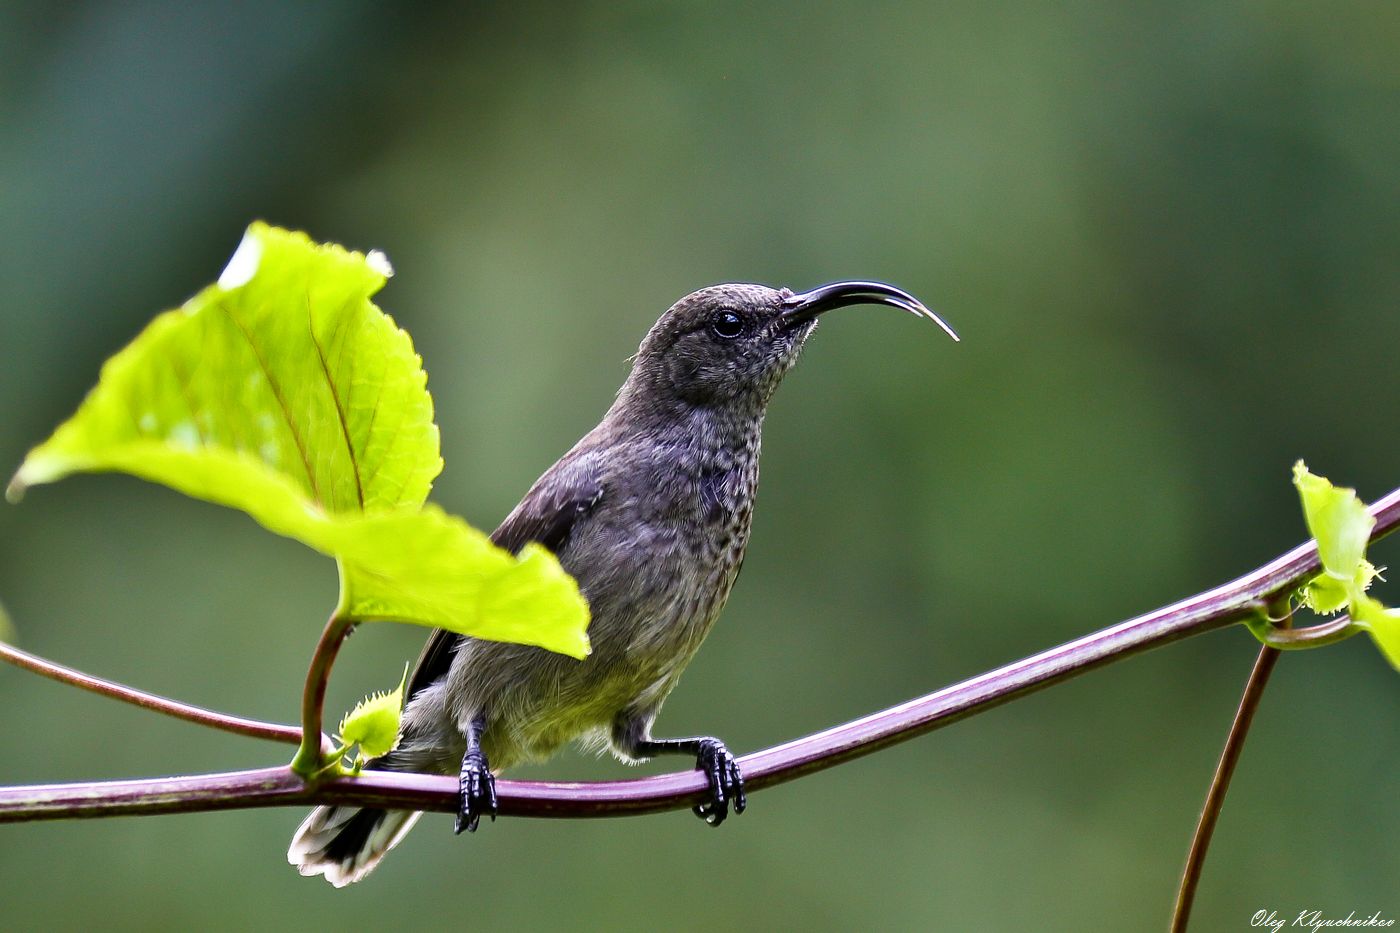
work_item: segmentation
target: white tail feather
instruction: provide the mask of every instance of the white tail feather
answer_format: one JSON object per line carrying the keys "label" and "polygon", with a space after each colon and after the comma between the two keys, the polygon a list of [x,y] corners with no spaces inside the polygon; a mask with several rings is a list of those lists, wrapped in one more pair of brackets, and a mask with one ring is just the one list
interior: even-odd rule
{"label": "white tail feather", "polygon": [[[360,880],[375,868],[384,855],[402,840],[422,813],[410,811],[368,811],[350,807],[322,806],[313,810],[296,832],[288,851],[288,860],[304,876],[324,875],[327,881],[338,888]],[[329,855],[327,849],[346,830],[365,835],[349,853],[336,856]],[[361,813],[377,815],[371,827],[363,828],[351,824],[351,820]],[[347,838],[342,845],[355,844],[356,840]]]}

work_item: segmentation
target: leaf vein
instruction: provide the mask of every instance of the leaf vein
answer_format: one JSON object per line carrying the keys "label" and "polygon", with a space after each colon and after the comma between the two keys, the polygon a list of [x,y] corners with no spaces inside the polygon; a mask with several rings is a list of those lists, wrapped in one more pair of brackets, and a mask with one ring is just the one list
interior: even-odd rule
{"label": "leaf vein", "polygon": [[[386,359],[377,382],[376,395],[375,401],[370,411],[370,419],[366,434],[366,444],[369,445],[372,441],[377,422],[377,416],[381,407],[385,385],[388,379],[388,363]],[[386,445],[379,459],[379,463],[372,467],[369,476],[365,478],[366,484],[378,476],[378,466],[387,459],[392,448],[392,445]],[[397,433],[391,440],[397,439]]]}
{"label": "leaf vein", "polygon": [[190,421],[201,446],[206,447],[212,446],[199,423],[196,399],[191,390],[192,374],[181,366],[177,356],[171,352],[169,347],[165,347],[162,355],[170,367],[177,386],[185,404],[190,417]]}
{"label": "leaf vein", "polygon": [[228,307],[225,301],[221,299],[217,306],[229,319],[244,338],[260,367],[277,402],[283,413],[288,430],[297,448],[305,469],[314,500],[322,506],[326,505],[321,496],[313,469],[303,440],[298,431],[289,406],[273,373],[264,359],[252,335]]}
{"label": "leaf vein", "polygon": [[363,512],[365,503],[363,487],[360,472],[360,464],[355,451],[344,406],[334,379],[329,369],[323,347],[316,332],[309,289],[306,294],[307,323],[309,334],[336,411],[355,483],[359,508]]}

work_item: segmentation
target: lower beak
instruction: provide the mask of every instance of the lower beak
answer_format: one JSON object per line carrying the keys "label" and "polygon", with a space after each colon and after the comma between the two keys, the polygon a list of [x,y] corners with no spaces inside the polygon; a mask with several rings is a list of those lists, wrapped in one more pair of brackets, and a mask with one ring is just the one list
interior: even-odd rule
{"label": "lower beak", "polygon": [[915,298],[902,290],[877,282],[847,281],[823,285],[809,291],[793,295],[784,300],[783,320],[791,326],[807,321],[831,309],[861,304],[883,304],[895,307],[934,322],[956,341],[961,340],[949,325]]}

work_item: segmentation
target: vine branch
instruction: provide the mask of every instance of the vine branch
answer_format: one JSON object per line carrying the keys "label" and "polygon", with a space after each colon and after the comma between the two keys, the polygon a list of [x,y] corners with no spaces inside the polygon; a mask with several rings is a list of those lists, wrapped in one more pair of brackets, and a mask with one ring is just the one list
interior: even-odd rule
{"label": "vine branch", "polygon": [[[864,718],[741,758],[747,786],[755,792],[883,749],[1106,664],[1179,639],[1212,631],[1258,614],[1311,578],[1320,568],[1316,544],[1310,541],[1236,581]],[[457,807],[457,780],[447,776],[371,772],[307,783],[286,767],[162,779],[0,788],[0,822],[324,803],[336,803],[450,812]],[[632,780],[584,783],[499,781],[496,786],[502,815],[575,818],[641,814],[692,807],[707,794],[706,778],[694,770]],[[1400,492],[1398,488],[1376,502],[1370,510],[1376,521],[1371,538],[1378,539],[1400,526]]]}
{"label": "vine branch", "polygon": [[1280,650],[1291,650],[1321,647],[1338,642],[1357,634],[1359,630],[1353,626],[1350,616],[1344,613],[1327,622],[1302,628],[1277,628],[1271,627],[1263,633],[1262,642],[1265,647]]}
{"label": "vine branch", "polygon": [[299,728],[239,717],[213,711],[99,678],[31,654],[0,641],[0,659],[50,679],[149,710],[215,729],[249,737],[300,745],[303,733]]}
{"label": "vine branch", "polygon": [[[1280,649],[1264,644],[1260,648],[1243,692],[1210,784],[1192,840],[1175,901],[1170,929],[1171,933],[1185,933],[1203,869],[1205,858],[1216,828],[1232,778],[1244,748],[1245,740],[1273,670],[1282,653]],[[1285,603],[1279,624],[1281,632],[1290,630],[1292,613]]]}

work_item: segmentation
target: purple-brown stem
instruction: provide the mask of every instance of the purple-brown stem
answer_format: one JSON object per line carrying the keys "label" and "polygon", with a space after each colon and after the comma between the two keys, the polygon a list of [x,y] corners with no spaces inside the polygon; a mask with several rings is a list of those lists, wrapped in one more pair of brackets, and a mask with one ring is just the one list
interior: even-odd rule
{"label": "purple-brown stem", "polygon": [[[870,716],[739,759],[749,788],[758,791],[880,750],[1118,659],[1247,618],[1285,597],[1320,570],[1316,544],[1309,542],[1231,583]],[[154,780],[0,788],[0,822],[317,803],[343,803],[451,812],[457,808],[457,781],[453,777],[366,772],[357,777],[333,777],[309,785],[287,768],[268,769]],[[700,772],[690,771],[624,781],[581,783],[499,781],[497,787],[502,815],[546,817],[592,817],[640,814],[692,807],[707,794],[706,779]],[[318,735],[326,678],[348,624],[334,618],[327,624],[308,676],[303,712],[308,735]],[[1400,522],[1399,488],[1372,505],[1374,540],[1391,532]]]}
{"label": "purple-brown stem", "polygon": [[0,659],[48,678],[146,709],[216,729],[250,737],[299,745],[303,733],[296,727],[264,722],[224,714],[163,697],[90,675],[31,654],[6,643],[0,642]]}
{"label": "purple-brown stem", "polygon": [[1262,639],[1263,645],[1272,649],[1285,650],[1315,648],[1338,642],[1356,634],[1359,630],[1353,627],[1351,619],[1346,613],[1326,622],[1302,628],[1269,628]]}
{"label": "purple-brown stem", "polygon": [[[1248,733],[1271,674],[1282,652],[1266,644],[1261,646],[1248,679],[1211,782],[1191,844],[1179,886],[1170,928],[1171,933],[1185,933],[1209,846]],[[1291,610],[1285,602],[1280,608],[1280,630],[1287,631],[1291,625]]]}

